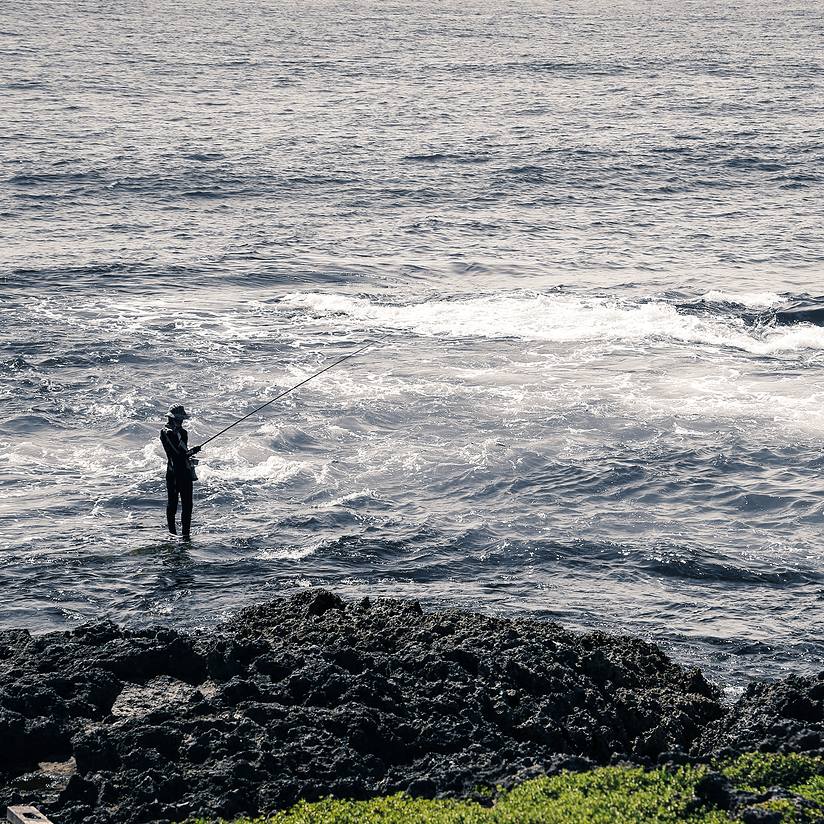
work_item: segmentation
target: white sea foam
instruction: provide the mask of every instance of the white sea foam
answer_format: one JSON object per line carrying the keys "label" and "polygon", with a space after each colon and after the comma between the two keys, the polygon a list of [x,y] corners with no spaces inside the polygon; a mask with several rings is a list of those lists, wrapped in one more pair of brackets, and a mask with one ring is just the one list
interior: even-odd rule
{"label": "white sea foam", "polygon": [[720,369],[716,373],[685,381],[676,374],[665,375],[651,387],[642,384],[626,387],[619,397],[616,409],[635,418],[648,421],[675,418],[673,432],[701,438],[700,430],[682,431],[686,421],[715,426],[733,425],[742,430],[765,431],[811,435],[817,435],[824,429],[824,393],[816,386],[809,385],[803,378],[791,377],[777,383],[771,382],[768,387],[761,381],[738,374],[733,370]]}
{"label": "white sea foam", "polygon": [[285,460],[277,455],[270,455],[264,460],[257,463],[247,463],[239,461],[224,465],[211,465],[203,461],[198,468],[198,476],[203,482],[222,481],[257,481],[271,485],[275,485],[286,482],[300,473],[304,468],[304,462]]}
{"label": "white sea foam", "polygon": [[317,505],[317,509],[331,509],[353,505],[361,505],[372,500],[379,500],[379,495],[372,489],[367,487],[357,491],[349,493],[322,503]]}
{"label": "white sea foam", "polygon": [[779,295],[770,291],[758,292],[735,293],[718,290],[712,290],[702,295],[702,300],[710,302],[729,303],[752,309],[767,309],[779,306],[785,300]]}
{"label": "white sea foam", "polygon": [[361,298],[319,293],[294,293],[285,297],[283,303],[291,308],[304,309],[311,315],[324,320],[342,316],[370,327],[408,330],[423,336],[467,338],[515,338],[562,343],[596,341],[620,342],[663,341],[739,349],[760,355],[794,351],[824,349],[824,328],[804,326],[788,329],[751,330],[737,317],[703,317],[679,312],[675,306],[662,302],[632,303],[600,298],[587,298],[519,292],[459,300],[432,300],[414,304],[384,304]]}

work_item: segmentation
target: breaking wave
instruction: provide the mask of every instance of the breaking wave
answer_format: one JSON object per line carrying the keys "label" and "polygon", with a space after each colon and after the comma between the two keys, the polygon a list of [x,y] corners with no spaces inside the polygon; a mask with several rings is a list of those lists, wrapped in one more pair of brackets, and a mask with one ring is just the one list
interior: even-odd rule
{"label": "breaking wave", "polygon": [[[365,297],[351,297],[313,292],[288,294],[279,302],[286,308],[303,311],[320,321],[342,315],[371,329],[407,330],[425,337],[517,339],[562,343],[596,341],[637,343],[661,341],[736,349],[758,355],[824,350],[824,329],[803,322],[792,329],[748,326],[743,318],[735,315],[703,316],[681,312],[672,304],[661,301],[625,302],[599,297],[577,297],[568,295],[513,292],[473,298],[435,299],[417,303],[395,304],[377,302]],[[747,295],[750,304],[773,304],[776,294]]]}
{"label": "breaking wave", "polygon": [[701,299],[707,302],[731,304],[752,309],[768,309],[777,307],[784,302],[784,298],[776,293],[767,291],[758,292],[735,293],[716,290],[712,290],[702,295]]}

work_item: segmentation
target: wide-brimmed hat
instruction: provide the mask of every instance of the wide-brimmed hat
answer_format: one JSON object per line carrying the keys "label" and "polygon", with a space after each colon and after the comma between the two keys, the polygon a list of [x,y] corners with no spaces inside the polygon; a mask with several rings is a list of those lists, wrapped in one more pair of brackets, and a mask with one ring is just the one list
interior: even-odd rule
{"label": "wide-brimmed hat", "polygon": [[174,418],[178,420],[185,420],[190,418],[190,415],[186,413],[185,409],[183,405],[172,405],[169,409],[167,413],[167,418]]}

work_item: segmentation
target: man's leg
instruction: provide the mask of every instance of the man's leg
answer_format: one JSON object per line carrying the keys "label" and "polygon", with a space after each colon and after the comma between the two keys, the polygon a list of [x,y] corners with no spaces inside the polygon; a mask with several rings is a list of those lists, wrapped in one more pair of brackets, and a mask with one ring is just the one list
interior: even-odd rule
{"label": "man's leg", "polygon": [[182,506],[181,518],[182,530],[182,536],[188,539],[190,535],[191,519],[193,504],[193,485],[191,481],[188,483],[180,483],[179,488]]}
{"label": "man's leg", "polygon": [[174,476],[171,474],[166,474],[167,498],[166,515],[167,519],[168,531],[172,534],[177,535],[175,523],[175,518],[177,510],[178,491]]}

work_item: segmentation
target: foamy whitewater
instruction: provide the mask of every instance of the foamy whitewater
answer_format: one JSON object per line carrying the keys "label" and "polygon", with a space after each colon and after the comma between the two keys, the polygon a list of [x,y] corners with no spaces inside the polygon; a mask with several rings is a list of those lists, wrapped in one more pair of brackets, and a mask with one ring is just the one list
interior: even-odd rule
{"label": "foamy whitewater", "polygon": [[[0,14],[0,214],[0,626],[43,630],[107,616],[128,623],[211,624],[242,605],[307,586],[327,586],[345,594],[402,596],[507,615],[534,615],[651,638],[733,686],[755,676],[822,669],[824,358],[824,173],[824,10],[819,3],[562,4],[307,4],[300,9],[267,1],[218,3],[182,2],[132,6],[44,2],[7,7]],[[375,347],[311,383],[202,450],[191,545],[170,540],[164,529],[164,464],[158,433],[170,402],[191,408],[190,441],[198,443],[258,404],[369,340]]]}

